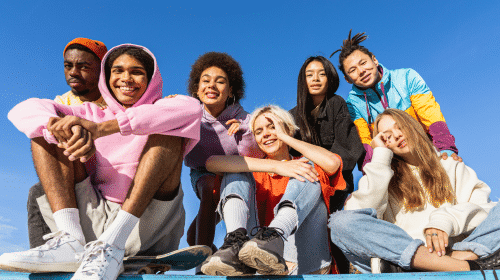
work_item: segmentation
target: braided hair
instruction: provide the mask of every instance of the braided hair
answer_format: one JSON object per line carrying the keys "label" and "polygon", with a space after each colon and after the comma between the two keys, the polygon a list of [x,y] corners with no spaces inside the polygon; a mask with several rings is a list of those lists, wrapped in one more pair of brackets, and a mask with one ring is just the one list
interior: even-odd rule
{"label": "braided hair", "polygon": [[343,44],[340,49],[333,52],[330,56],[330,58],[336,53],[340,51],[339,60],[339,68],[346,77],[345,70],[343,64],[344,60],[355,51],[358,50],[366,54],[371,58],[373,55],[368,49],[363,46],[358,45],[369,37],[364,32],[355,34],[351,39],[351,35],[352,30],[351,28],[347,39],[343,40]]}

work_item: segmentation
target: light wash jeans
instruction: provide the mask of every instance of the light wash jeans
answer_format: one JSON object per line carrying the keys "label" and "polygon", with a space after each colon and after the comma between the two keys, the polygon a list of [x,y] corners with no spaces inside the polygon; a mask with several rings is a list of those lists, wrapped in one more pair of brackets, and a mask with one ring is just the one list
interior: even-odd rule
{"label": "light wash jeans", "polygon": [[[294,274],[303,274],[315,271],[327,266],[331,263],[331,259],[328,242],[327,221],[328,215],[325,203],[321,197],[321,187],[319,183],[303,182],[290,178],[285,193],[274,210],[275,215],[281,203],[285,201],[291,202],[297,211],[298,217],[297,231],[293,235],[289,236],[285,242],[284,255],[284,259],[290,262],[298,263],[298,267]],[[247,231],[250,232],[252,228],[259,225],[256,198],[255,182],[252,173],[225,173],[221,185],[221,197],[218,209],[220,215],[224,219],[221,210],[229,195],[238,197],[245,201],[249,210],[249,218],[247,224]]]}
{"label": "light wash jeans", "polygon": [[[354,265],[363,273],[371,273],[370,264],[370,258],[377,257],[389,261],[398,265],[405,269],[411,269],[411,261],[418,247],[425,244],[423,240],[411,238],[403,229],[389,222],[377,218],[376,210],[372,208],[339,211],[334,213],[330,216],[329,228],[331,229],[331,236],[332,242],[338,246],[353,265]],[[461,251],[465,251],[469,250],[473,252],[481,258],[490,255],[500,248],[500,203],[491,209],[486,219],[466,238],[462,241],[456,243],[452,246],[452,250]]]}

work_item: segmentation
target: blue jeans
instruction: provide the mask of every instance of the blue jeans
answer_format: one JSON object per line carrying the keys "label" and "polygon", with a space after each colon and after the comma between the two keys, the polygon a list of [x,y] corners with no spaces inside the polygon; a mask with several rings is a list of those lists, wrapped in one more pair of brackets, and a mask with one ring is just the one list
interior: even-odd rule
{"label": "blue jeans", "polygon": [[[416,251],[419,246],[425,245],[424,241],[410,237],[403,229],[389,222],[377,218],[376,210],[372,208],[352,210],[346,210],[333,213],[330,217],[329,227],[331,230],[331,236],[332,242],[340,248],[348,259],[354,265],[363,273],[371,273],[370,258],[377,257],[389,261],[398,265],[405,269],[411,269],[411,261]],[[463,251],[470,250],[480,257],[488,256],[500,248],[500,207],[498,203],[494,208],[491,209],[486,219],[466,238],[462,241],[456,243],[452,246],[452,250]]]}
{"label": "blue jeans", "polygon": [[[275,215],[281,203],[285,201],[291,202],[297,211],[298,217],[297,231],[285,241],[284,259],[290,262],[298,263],[298,268],[296,273],[302,274],[314,271],[324,267],[330,264],[331,260],[328,243],[327,222],[328,216],[326,206],[321,196],[321,187],[318,181],[314,183],[308,181],[304,182],[290,178],[288,185],[282,198],[274,210]],[[223,206],[226,201],[228,196],[237,197],[245,201],[249,210],[249,218],[247,224],[247,230],[250,232],[252,228],[259,225],[256,198],[255,181],[251,173],[225,173],[221,185],[221,197],[218,209],[219,213],[223,219],[222,210]]]}

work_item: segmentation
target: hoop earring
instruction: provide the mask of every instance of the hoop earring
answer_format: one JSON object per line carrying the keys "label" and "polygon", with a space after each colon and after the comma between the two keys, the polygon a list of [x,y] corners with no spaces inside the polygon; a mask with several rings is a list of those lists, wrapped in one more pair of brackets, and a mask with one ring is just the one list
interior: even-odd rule
{"label": "hoop earring", "polygon": [[230,106],[231,105],[235,104],[235,97],[234,95],[232,96],[227,98],[226,101],[226,107]]}

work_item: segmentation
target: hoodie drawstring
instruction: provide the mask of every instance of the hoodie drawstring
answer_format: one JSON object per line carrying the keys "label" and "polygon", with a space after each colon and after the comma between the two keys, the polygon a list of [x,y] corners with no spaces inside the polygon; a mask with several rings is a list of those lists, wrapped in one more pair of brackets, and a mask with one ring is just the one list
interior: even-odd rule
{"label": "hoodie drawstring", "polygon": [[[381,98],[381,103],[384,109],[384,110],[388,108],[389,108],[388,100],[386,94],[385,95],[385,90],[383,82],[381,82],[381,90],[383,94],[383,101],[381,96],[380,100]],[[363,92],[365,100],[366,107],[368,118],[368,124],[372,124],[374,121],[370,111],[366,94],[366,92]]]}

